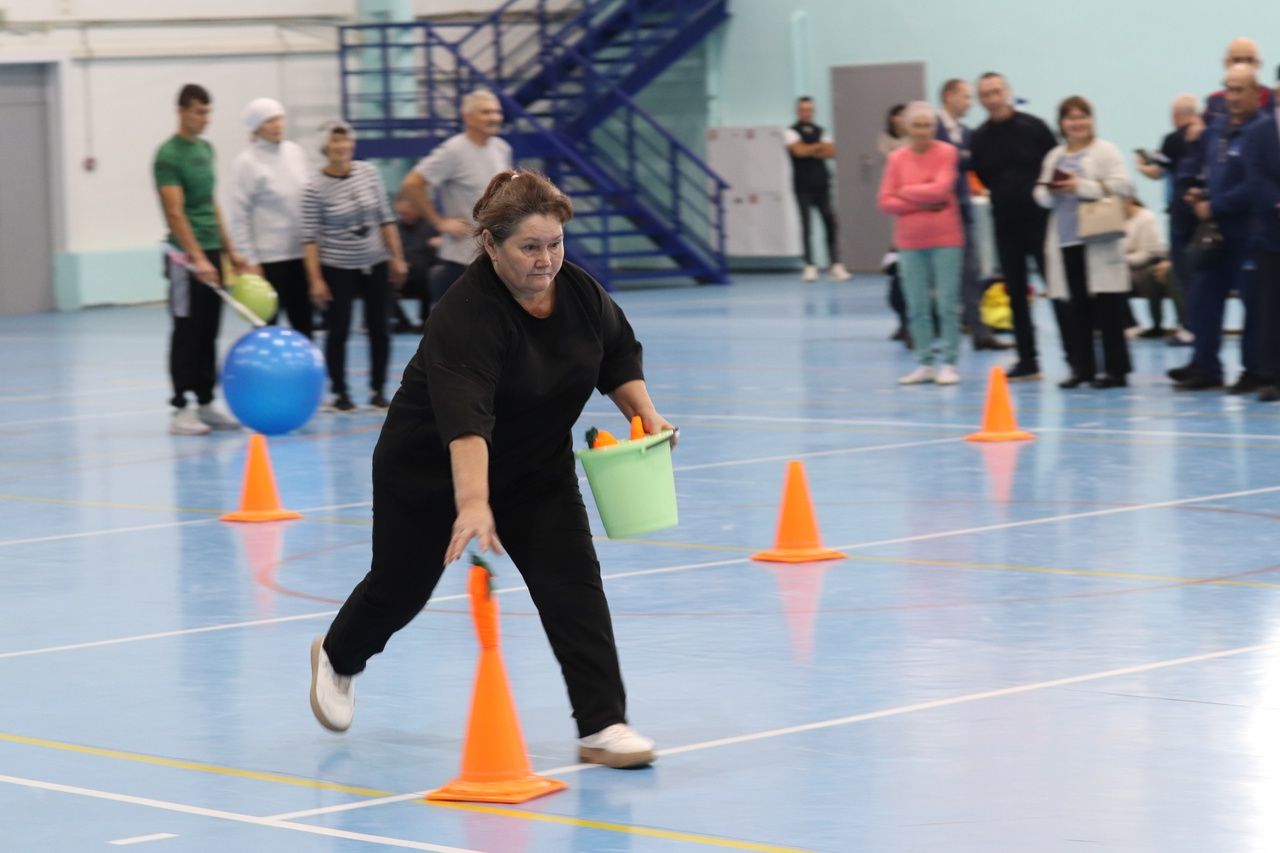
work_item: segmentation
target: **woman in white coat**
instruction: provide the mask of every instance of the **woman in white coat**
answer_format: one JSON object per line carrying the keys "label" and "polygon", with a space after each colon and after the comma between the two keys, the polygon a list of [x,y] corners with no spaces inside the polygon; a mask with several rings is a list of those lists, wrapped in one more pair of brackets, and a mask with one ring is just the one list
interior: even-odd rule
{"label": "woman in white coat", "polygon": [[253,134],[250,146],[239,154],[232,165],[230,217],[231,237],[249,262],[248,272],[262,276],[273,285],[292,328],[310,338],[313,328],[313,312],[303,260],[302,223],[302,195],[310,176],[306,155],[301,146],[284,138],[286,129],[285,111],[281,103],[269,98],[259,98],[248,104],[243,115],[244,123]]}
{"label": "woman in white coat", "polygon": [[[1125,333],[1126,301],[1130,283],[1121,232],[1109,238],[1083,240],[1079,234],[1079,211],[1081,203],[1097,200],[1109,194],[1123,198],[1133,192],[1123,156],[1116,145],[1095,137],[1092,106],[1083,97],[1071,96],[1059,104],[1058,121],[1065,143],[1052,149],[1044,158],[1040,179],[1034,191],[1036,202],[1051,210],[1045,248],[1047,286],[1050,297],[1068,301],[1076,339],[1067,349],[1072,355],[1072,376],[1059,384],[1064,388],[1075,388],[1086,383],[1095,388],[1125,387],[1131,365]],[[1104,372],[1098,373],[1094,342],[1095,330],[1101,333],[1104,357]]]}

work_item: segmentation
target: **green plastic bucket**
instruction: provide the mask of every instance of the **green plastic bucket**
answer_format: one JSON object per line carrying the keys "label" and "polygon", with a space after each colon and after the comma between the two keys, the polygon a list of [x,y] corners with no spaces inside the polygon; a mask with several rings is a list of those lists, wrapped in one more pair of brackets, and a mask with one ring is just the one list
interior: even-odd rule
{"label": "green plastic bucket", "polygon": [[594,450],[581,450],[575,454],[581,460],[607,534],[611,538],[632,537],[674,526],[678,523],[677,506],[671,451],[672,431],[668,430],[640,439],[620,442],[616,445]]}

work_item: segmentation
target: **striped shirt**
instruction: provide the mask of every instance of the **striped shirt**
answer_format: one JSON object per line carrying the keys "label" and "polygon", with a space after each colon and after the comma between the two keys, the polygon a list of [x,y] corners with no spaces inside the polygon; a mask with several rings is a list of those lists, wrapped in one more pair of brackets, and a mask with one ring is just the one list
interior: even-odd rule
{"label": "striped shirt", "polygon": [[396,219],[390,205],[383,181],[373,164],[357,160],[347,175],[339,178],[321,172],[312,176],[303,193],[302,204],[302,242],[318,244],[321,265],[343,269],[360,269],[387,261],[389,256],[381,233],[381,226],[395,223]]}

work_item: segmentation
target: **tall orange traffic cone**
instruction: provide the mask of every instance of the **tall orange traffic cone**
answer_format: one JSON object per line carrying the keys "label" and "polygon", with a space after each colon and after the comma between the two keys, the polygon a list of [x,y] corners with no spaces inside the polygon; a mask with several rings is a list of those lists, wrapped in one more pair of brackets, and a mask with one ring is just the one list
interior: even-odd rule
{"label": "tall orange traffic cone", "polygon": [[469,583],[473,619],[481,648],[461,765],[461,775],[445,786],[427,793],[426,800],[502,803],[519,803],[567,788],[565,781],[533,775],[499,647],[498,604],[490,593],[488,568],[474,558]]}
{"label": "tall orange traffic cone", "polygon": [[1035,436],[1018,428],[1004,371],[999,367],[992,367],[984,411],[983,425],[980,431],[966,436],[966,440],[974,442],[999,442],[1032,440]]}
{"label": "tall orange traffic cone", "polygon": [[240,510],[222,515],[220,520],[236,522],[258,522],[297,519],[303,516],[299,513],[287,510],[281,507],[270,460],[266,437],[261,434],[255,433],[250,436],[243,483]]}
{"label": "tall orange traffic cone", "polygon": [[822,546],[803,464],[793,460],[788,465],[774,548],[753,554],[751,558],[758,561],[796,563],[846,558],[845,554]]}

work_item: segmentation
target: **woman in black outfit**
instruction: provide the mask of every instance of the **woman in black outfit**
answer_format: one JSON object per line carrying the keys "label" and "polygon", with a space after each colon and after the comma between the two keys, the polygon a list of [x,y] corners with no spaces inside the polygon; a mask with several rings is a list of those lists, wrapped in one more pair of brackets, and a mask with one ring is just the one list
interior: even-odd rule
{"label": "woman in black outfit", "polygon": [[563,224],[573,216],[570,201],[542,175],[506,170],[495,177],[473,211],[482,252],[431,313],[425,335],[394,398],[373,457],[374,517],[372,567],[344,604],[325,637],[313,642],[311,705],[320,723],[334,731],[346,730],[353,716],[353,675],[425,606],[446,565],[459,558],[473,539],[482,550],[507,550],[523,575],[565,679],[579,734],[579,760],[619,767],[641,766],[654,760],[653,743],[626,725],[625,694],[606,600],[574,464],[571,431],[595,388],[609,395],[625,417],[640,416],[647,433],[673,428],[653,407],[643,377],[640,346],[621,310],[588,274],[563,260]]}

